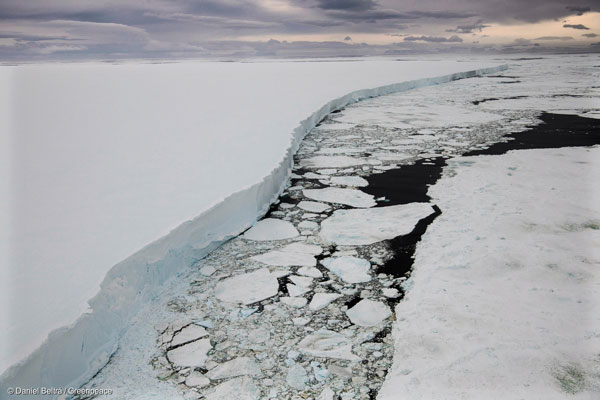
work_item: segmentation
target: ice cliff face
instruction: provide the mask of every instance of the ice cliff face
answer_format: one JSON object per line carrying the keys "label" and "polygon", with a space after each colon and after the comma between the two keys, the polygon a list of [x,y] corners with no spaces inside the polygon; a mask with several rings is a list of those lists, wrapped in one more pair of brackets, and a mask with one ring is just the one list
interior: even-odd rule
{"label": "ice cliff face", "polygon": [[[284,156],[274,170],[259,182],[231,195],[197,217],[177,227],[166,236],[154,242],[112,268],[103,281],[100,292],[90,301],[91,312],[82,316],[72,325],[52,332],[45,343],[24,361],[6,371],[0,379],[0,393],[5,393],[8,386],[33,387],[54,387],[77,386],[86,381],[104,365],[116,348],[119,338],[130,320],[144,303],[150,301],[159,294],[165,282],[183,271],[227,240],[248,228],[267,212],[269,206],[283,191],[291,173],[293,158],[303,137],[329,113],[362,99],[454,80],[502,70],[507,66],[493,66],[400,83],[353,91],[328,102],[301,122],[293,131],[292,138]],[[449,69],[458,70],[457,65]],[[306,229],[310,229],[307,220]]]}

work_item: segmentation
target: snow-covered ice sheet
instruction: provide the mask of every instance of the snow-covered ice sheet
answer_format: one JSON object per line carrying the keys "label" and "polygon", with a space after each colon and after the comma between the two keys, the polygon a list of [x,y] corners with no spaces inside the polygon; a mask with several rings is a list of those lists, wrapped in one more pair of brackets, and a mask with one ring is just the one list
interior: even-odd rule
{"label": "snow-covered ice sheet", "polygon": [[428,229],[416,251],[414,270],[406,297],[396,308],[397,321],[394,326],[395,348],[394,364],[378,397],[382,400],[396,399],[399,392],[412,399],[452,398],[473,399],[537,398],[552,399],[576,398],[585,399],[598,398],[600,391],[600,365],[598,359],[600,344],[600,196],[600,147],[515,151],[505,155],[460,158],[449,161],[448,174],[428,191],[443,212]]}
{"label": "snow-covered ice sheet", "polygon": [[[303,135],[330,111],[366,97],[443,82],[473,74],[465,72],[499,64],[495,61],[453,62],[399,62],[382,60],[347,63],[211,63],[131,64],[117,65],[93,64],[33,65],[0,68],[1,79],[9,81],[9,106],[0,109],[9,129],[3,130],[3,141],[11,142],[9,204],[3,204],[2,220],[11,215],[7,269],[10,301],[3,303],[1,340],[9,345],[1,347],[0,370],[32,351],[51,329],[73,322],[87,307],[85,303],[98,289],[98,283],[105,277],[101,292],[90,302],[92,310],[67,329],[59,331],[22,366],[6,375],[22,386],[78,384],[91,375],[110,355],[122,330],[139,305],[156,295],[164,282],[230,237],[249,227],[283,188],[292,163],[292,155]],[[279,76],[278,85],[268,84],[274,75]],[[61,358],[53,352],[62,348]],[[117,297],[119,306],[112,307]]]}

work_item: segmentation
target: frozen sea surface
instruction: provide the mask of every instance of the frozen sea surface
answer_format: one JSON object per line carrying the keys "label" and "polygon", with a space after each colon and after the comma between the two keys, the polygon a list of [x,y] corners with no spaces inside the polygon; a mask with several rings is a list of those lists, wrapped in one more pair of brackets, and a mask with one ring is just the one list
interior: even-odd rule
{"label": "frozen sea surface", "polygon": [[600,191],[600,147],[574,148],[515,151],[505,155],[458,158],[450,161],[446,176],[430,189],[433,200],[443,211],[427,231],[418,247],[409,292],[396,309],[398,319],[394,326],[395,348],[395,364],[379,396],[381,400],[396,399],[399,391],[412,399],[452,398],[475,399],[533,398],[556,399],[594,399],[600,392],[600,364],[598,358],[600,343]]}
{"label": "frozen sea surface", "polygon": [[[84,316],[86,322],[71,333],[69,357],[81,352],[81,361],[73,370],[86,371],[100,347],[105,357],[114,347],[115,332],[135,311],[135,304],[153,297],[164,280],[191,264],[223,240],[250,226],[282,189],[291,164],[291,156],[303,134],[330,111],[362,97],[379,94],[378,90],[355,91],[497,65],[498,61],[436,61],[408,62],[362,60],[358,62],[177,63],[165,64],[88,64],[28,65],[0,68],[3,91],[0,121],[8,127],[2,130],[2,142],[10,152],[2,189],[2,244],[7,247],[7,259],[2,260],[4,300],[0,309],[0,372],[41,344],[50,330],[73,322],[88,308],[86,301],[98,291],[100,282],[113,265],[120,263],[105,280],[101,294],[93,300],[94,309],[110,309],[114,314]],[[42,374],[47,383],[56,383],[51,376],[57,368],[34,367],[32,374]],[[39,355],[42,364],[58,358],[54,354]],[[59,381],[67,385],[69,372],[61,370]],[[118,296],[118,307],[110,306]],[[64,332],[53,337],[57,341]]]}

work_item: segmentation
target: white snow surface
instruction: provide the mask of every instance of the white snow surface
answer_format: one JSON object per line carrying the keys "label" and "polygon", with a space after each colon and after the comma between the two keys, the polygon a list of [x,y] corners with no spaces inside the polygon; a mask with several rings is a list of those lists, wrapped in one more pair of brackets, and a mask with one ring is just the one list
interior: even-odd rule
{"label": "white snow surface", "polygon": [[184,367],[204,367],[207,358],[207,354],[212,348],[212,346],[209,339],[201,339],[176,348],[167,352],[167,358],[176,365]]}
{"label": "white snow surface", "polygon": [[[142,304],[157,294],[166,281],[226,240],[252,225],[284,188],[299,140],[329,112],[364,98],[443,82],[503,68],[496,62],[362,60],[358,62],[313,62],[225,63],[193,62],[113,65],[96,63],[8,66],[0,67],[0,80],[7,85],[1,100],[2,142],[11,153],[2,159],[7,165],[1,198],[2,245],[8,250],[2,264],[5,301],[0,311],[1,371],[30,353],[21,363],[0,376],[0,390],[8,384],[25,387],[79,385],[96,372],[114,350],[123,329]],[[52,329],[71,324],[46,338]],[[278,85],[269,84],[273,76],[278,76]]]}
{"label": "white snow surface", "polygon": [[265,268],[263,268],[252,272],[231,277],[223,280],[218,283],[215,288],[215,297],[220,300],[225,302],[247,304],[251,304],[256,302],[276,295],[278,291],[278,282],[276,277]]}
{"label": "white snow surface", "polygon": [[337,176],[330,179],[331,183],[335,185],[344,186],[361,187],[368,186],[368,181],[361,177],[357,176]]}
{"label": "white snow surface", "polygon": [[329,187],[321,189],[305,189],[303,192],[304,196],[313,200],[331,203],[342,204],[357,207],[366,208],[375,206],[376,203],[372,195],[368,194],[356,189],[343,188]]}
{"label": "white snow surface", "polygon": [[303,210],[316,213],[320,213],[329,209],[331,207],[328,205],[323,203],[303,200],[299,202],[297,206]]}
{"label": "white snow surface", "polygon": [[506,399],[509,392],[511,398],[576,399],[595,399],[600,395],[600,366],[597,359],[600,345],[600,202],[600,148],[574,148],[516,151],[500,156],[481,156],[449,160],[450,172],[428,191],[433,200],[443,212],[430,226],[417,247],[411,280],[406,297],[396,308],[397,319],[393,332],[395,347],[394,364],[378,397],[382,400],[396,399],[399,392],[411,399],[451,398],[472,399]]}
{"label": "white snow surface", "polygon": [[332,257],[322,260],[321,262],[326,268],[346,282],[351,283],[356,283],[367,282],[371,280],[369,273],[371,266],[368,260],[363,259],[351,256],[341,256],[339,257]]}
{"label": "white snow surface", "polygon": [[275,250],[252,257],[252,259],[271,266],[316,266],[316,260],[313,255],[306,253],[301,253]]}
{"label": "white snow surface", "polygon": [[324,329],[320,329],[312,334],[308,335],[298,343],[298,348],[300,352],[313,356],[355,361],[359,359],[356,355],[352,353],[352,341],[340,333]]}
{"label": "white snow surface", "polygon": [[377,325],[392,315],[392,312],[388,306],[381,302],[371,300],[367,299],[363,299],[354,306],[346,311],[346,313],[353,324],[366,327]]}
{"label": "white snow surface", "polygon": [[341,245],[365,245],[374,243],[410,233],[421,218],[431,215],[434,211],[429,203],[410,203],[408,204],[366,209],[336,210],[331,217],[324,220],[321,224],[320,236],[329,241]]}
{"label": "white snow surface", "polygon": [[274,218],[266,218],[259,221],[243,235],[246,239],[258,241],[265,241],[289,239],[295,237],[299,234],[295,227],[289,222]]}

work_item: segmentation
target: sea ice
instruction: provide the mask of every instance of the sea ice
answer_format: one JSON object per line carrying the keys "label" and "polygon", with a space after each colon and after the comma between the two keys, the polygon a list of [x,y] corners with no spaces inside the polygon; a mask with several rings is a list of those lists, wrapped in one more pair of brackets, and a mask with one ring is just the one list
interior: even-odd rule
{"label": "sea ice", "polygon": [[315,256],[321,254],[323,250],[320,246],[300,242],[296,242],[285,246],[281,250],[285,252],[297,253],[301,253],[310,254]]}
{"label": "sea ice", "polygon": [[332,184],[342,186],[361,187],[368,186],[368,181],[361,177],[357,176],[335,176],[330,179]]}
{"label": "sea ice", "polygon": [[348,205],[354,207],[366,208],[375,206],[376,203],[372,195],[368,194],[356,189],[338,188],[329,187],[322,189],[305,189],[303,193],[305,197],[318,201]]}
{"label": "sea ice", "polygon": [[314,213],[321,213],[330,209],[330,206],[326,204],[318,202],[304,200],[299,202],[297,206],[303,210]]}
{"label": "sea ice", "polygon": [[182,329],[181,331],[175,334],[170,344],[170,346],[174,347],[181,344],[196,340],[203,337],[208,335],[208,333],[204,327],[199,326],[195,324],[190,324]]}
{"label": "sea ice", "polygon": [[317,268],[313,267],[302,267],[298,269],[297,273],[300,275],[306,276],[314,278],[320,278],[323,276],[321,271]]}
{"label": "sea ice", "polygon": [[305,168],[317,168],[321,169],[325,168],[343,168],[347,167],[367,164],[369,163],[368,159],[364,158],[357,157],[343,156],[314,156],[309,158],[301,160],[299,166]]}
{"label": "sea ice", "polygon": [[352,343],[350,339],[339,333],[329,330],[321,329],[306,337],[298,343],[298,347],[299,351],[305,354],[316,357],[321,357],[355,361],[360,359],[352,353]]}
{"label": "sea ice", "polygon": [[215,297],[223,302],[240,303],[247,305],[276,295],[278,291],[278,282],[276,277],[265,268],[263,268],[252,272],[231,277],[221,281],[215,286]]}
{"label": "sea ice", "polygon": [[363,299],[353,307],[346,311],[346,313],[353,324],[365,327],[373,326],[377,325],[392,315],[392,312],[388,306],[383,303],[367,299]]}
{"label": "sea ice", "polygon": [[289,252],[289,251],[275,250],[252,257],[252,259],[271,266],[312,266],[316,265],[316,260],[314,256],[308,253]]}
{"label": "sea ice", "polygon": [[298,228],[302,229],[303,230],[315,231],[319,229],[319,224],[313,221],[302,221],[302,222],[298,224]]}
{"label": "sea ice", "polygon": [[308,376],[306,371],[301,365],[295,364],[288,370],[286,380],[287,384],[292,387],[296,389],[301,391],[305,389],[306,385],[308,382]]}
{"label": "sea ice", "polygon": [[323,147],[317,151],[317,153],[324,154],[344,154],[361,153],[365,151],[365,149],[357,148],[353,148],[333,147]]}
{"label": "sea ice", "polygon": [[245,376],[239,377],[224,382],[217,386],[214,392],[210,393],[205,396],[207,400],[230,400],[234,399],[239,400],[259,400],[261,396],[260,390],[253,382],[252,378]]}
{"label": "sea ice", "polygon": [[254,226],[244,233],[243,237],[250,240],[261,241],[280,240],[292,238],[298,236],[298,232],[290,222],[271,218],[266,218],[256,223]]}
{"label": "sea ice", "polygon": [[427,217],[434,212],[430,204],[426,203],[412,203],[401,205],[366,209],[344,210],[336,210],[332,216],[322,221],[320,236],[326,240],[341,245],[367,245],[410,233],[421,218]]}
{"label": "sea ice", "polygon": [[313,283],[313,278],[305,276],[292,275],[288,277],[293,283],[299,286],[306,287],[310,287]]}
{"label": "sea ice", "polygon": [[201,388],[206,386],[210,384],[210,380],[203,375],[202,373],[195,371],[191,371],[189,375],[186,377],[185,381],[185,385],[189,387],[196,387]]}
{"label": "sea ice", "polygon": [[208,356],[206,355],[212,348],[212,346],[209,339],[201,339],[176,348],[167,352],[167,358],[174,364],[183,367],[191,367],[195,368],[198,367],[203,368]]}
{"label": "sea ice", "polygon": [[351,256],[342,256],[338,257],[328,258],[321,261],[321,262],[326,268],[346,282],[351,283],[356,283],[367,282],[371,280],[371,277],[369,273],[371,266],[367,260]]}
{"label": "sea ice", "polygon": [[212,380],[227,379],[242,376],[260,376],[262,373],[257,363],[251,357],[238,357],[217,366],[206,373],[206,376]]}
{"label": "sea ice", "polygon": [[335,293],[315,293],[309,305],[309,309],[313,311],[317,311],[322,309],[329,305],[329,304],[342,296],[342,295]]}
{"label": "sea ice", "polygon": [[280,300],[283,303],[291,307],[297,308],[301,308],[305,306],[307,303],[307,299],[303,297],[281,297]]}
{"label": "sea ice", "polygon": [[287,284],[286,287],[290,296],[293,297],[301,296],[306,293],[310,291],[310,289],[306,287],[293,284]]}
{"label": "sea ice", "polygon": [[[598,186],[600,179],[600,146],[590,147],[511,151],[499,156],[460,157],[448,161],[448,173],[429,189],[428,193],[444,212],[428,228],[417,247],[410,286],[404,299],[396,308],[396,314],[403,316],[394,323],[394,363],[379,394],[381,400],[394,400],[401,391],[412,399],[424,400],[438,397],[474,399],[489,398],[598,399],[598,355],[588,350],[600,348],[600,276],[597,268],[600,263],[600,246]],[[546,85],[548,78],[539,76]]]}

